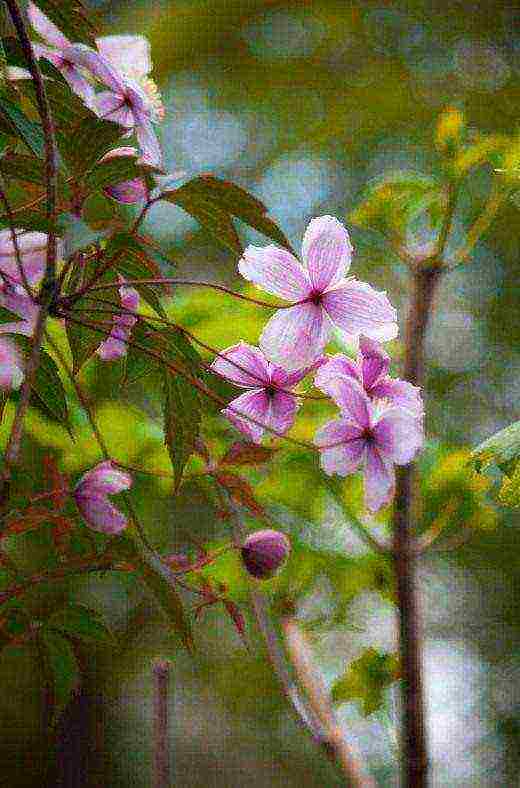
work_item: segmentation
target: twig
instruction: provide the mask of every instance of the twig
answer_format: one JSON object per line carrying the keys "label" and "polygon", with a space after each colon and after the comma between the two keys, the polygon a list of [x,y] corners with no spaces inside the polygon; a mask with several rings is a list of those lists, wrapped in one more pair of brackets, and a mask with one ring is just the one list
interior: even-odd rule
{"label": "twig", "polygon": [[[250,595],[254,617],[265,642],[269,660],[277,676],[284,693],[303,729],[307,731],[328,757],[341,768],[351,788],[372,788],[375,784],[370,777],[364,775],[357,758],[347,743],[330,707],[325,715],[324,711],[323,696],[318,697],[309,692],[307,684],[311,684],[313,675],[317,675],[316,667],[309,658],[304,670],[302,661],[298,661],[289,647],[288,650],[292,665],[307,694],[303,695],[287,669],[286,660],[277,635],[267,611],[266,599],[258,587],[250,586]],[[239,510],[230,497],[217,487],[217,491],[232,516],[235,539],[238,544],[242,544],[246,535]],[[281,624],[287,637],[288,618]]]}
{"label": "twig", "polygon": [[322,725],[329,745],[336,759],[349,779],[350,785],[354,788],[372,788],[376,784],[363,768],[360,755],[354,750],[352,743],[348,743],[331,705],[329,694],[322,676],[317,668],[307,639],[295,619],[288,617],[282,620],[282,628],[284,633],[287,650],[300,682],[304,688],[311,705]]}
{"label": "twig", "polygon": [[9,484],[12,467],[16,465],[19,459],[24,418],[29,406],[32,387],[39,364],[41,346],[47,317],[54,294],[56,274],[57,242],[54,227],[56,216],[57,184],[57,151],[53,120],[51,114],[41,73],[33,53],[32,47],[23,18],[16,0],[5,0],[14,25],[34,83],[39,114],[41,119],[45,143],[45,172],[47,196],[47,217],[49,224],[48,230],[46,266],[40,296],[40,308],[36,323],[31,350],[26,364],[23,384],[4,456],[4,464],[1,472],[0,507],[5,507],[9,494]]}
{"label": "twig", "polygon": [[170,788],[170,758],[169,735],[169,684],[171,663],[167,660],[156,660],[152,667],[153,677],[153,788]]}

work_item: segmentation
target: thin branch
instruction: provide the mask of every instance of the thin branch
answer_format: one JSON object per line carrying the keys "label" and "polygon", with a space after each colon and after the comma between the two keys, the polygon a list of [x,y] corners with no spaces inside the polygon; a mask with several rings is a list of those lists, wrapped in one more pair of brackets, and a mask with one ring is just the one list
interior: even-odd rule
{"label": "thin branch", "polygon": [[153,788],[170,788],[170,757],[169,734],[169,694],[170,672],[171,663],[167,660],[156,660],[152,666],[153,681]]}
{"label": "thin branch", "polygon": [[57,186],[57,151],[53,120],[50,110],[41,73],[33,53],[32,47],[23,18],[16,0],[5,0],[14,25],[34,83],[39,114],[41,119],[45,144],[45,172],[47,196],[47,217],[49,226],[46,263],[40,298],[40,307],[34,332],[31,350],[26,365],[24,379],[21,389],[20,396],[4,456],[4,463],[1,473],[0,507],[5,507],[9,494],[9,484],[12,467],[16,465],[19,459],[24,418],[28,408],[34,379],[39,365],[40,353],[48,312],[55,293],[57,241],[54,229],[56,214]]}
{"label": "thin branch", "polygon": [[[125,285],[131,286],[148,285],[162,286],[167,285],[205,287],[220,291],[239,299],[264,307],[271,309],[284,309],[292,307],[294,304],[282,304],[266,302],[237,292],[226,286],[204,281],[190,280],[184,280],[166,277],[131,280],[125,281]],[[75,292],[68,295],[61,300],[62,303],[72,303],[87,293],[101,290],[119,288],[121,285],[117,282],[111,282],[94,285],[87,285]]]}

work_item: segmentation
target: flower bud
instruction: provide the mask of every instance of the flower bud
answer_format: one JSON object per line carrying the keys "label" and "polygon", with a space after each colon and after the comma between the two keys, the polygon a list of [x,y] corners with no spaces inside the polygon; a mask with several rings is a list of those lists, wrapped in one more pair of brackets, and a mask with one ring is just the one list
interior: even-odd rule
{"label": "flower bud", "polygon": [[258,579],[266,579],[272,577],[286,560],[290,550],[290,543],[286,536],[278,531],[266,529],[255,532],[248,536],[241,549],[242,559],[249,574]]}
{"label": "flower bud", "polygon": [[[107,186],[103,190],[106,195],[123,204],[134,204],[139,202],[145,200],[147,196],[146,187],[143,179],[139,178],[136,178]],[[119,156],[133,157],[137,157],[138,153],[136,149],[132,147],[121,147],[111,150],[101,158],[101,162],[110,160]]]}

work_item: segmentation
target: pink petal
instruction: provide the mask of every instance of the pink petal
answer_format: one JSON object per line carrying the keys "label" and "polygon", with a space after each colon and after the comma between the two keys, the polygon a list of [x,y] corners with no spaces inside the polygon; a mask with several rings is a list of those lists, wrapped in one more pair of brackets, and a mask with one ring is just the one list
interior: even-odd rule
{"label": "pink petal", "polygon": [[293,425],[297,409],[297,403],[295,397],[282,392],[277,392],[272,396],[270,411],[268,415],[268,425],[278,433],[284,433]]}
{"label": "pink petal", "polygon": [[109,120],[131,130],[134,127],[135,121],[134,115],[131,107],[125,103],[124,97],[120,94],[107,91],[104,91],[96,95],[96,111],[99,117]]}
{"label": "pink petal", "polygon": [[246,279],[257,285],[267,292],[292,302],[305,299],[312,289],[310,281],[297,259],[289,252],[274,245],[259,247],[248,245],[238,265],[238,271]]}
{"label": "pink petal", "polygon": [[252,440],[257,443],[261,441],[267,421],[270,408],[270,400],[264,389],[254,389],[244,393],[232,401],[222,413],[236,428]]}
{"label": "pink petal", "polygon": [[100,463],[82,476],[75,489],[85,495],[89,489],[95,494],[114,494],[130,488],[132,484],[132,478],[128,473],[120,470],[111,460],[107,460]]}
{"label": "pink petal", "polygon": [[370,428],[370,401],[366,393],[359,382],[353,377],[340,376],[334,381],[327,382],[328,393],[340,408],[343,415],[364,430]]}
{"label": "pink petal", "polygon": [[137,178],[106,187],[103,190],[105,194],[118,202],[122,204],[135,204],[146,200],[147,196],[147,191],[145,183],[142,179]]}
{"label": "pink petal", "polygon": [[370,393],[374,397],[389,400],[391,404],[400,408],[407,410],[415,416],[419,418],[424,415],[424,406],[421,395],[421,389],[406,381],[399,379],[394,379],[387,376],[382,379],[372,388]]}
{"label": "pink petal", "polygon": [[345,419],[340,418],[329,422],[316,432],[314,442],[320,449],[320,462],[323,469],[328,475],[337,474],[341,476],[346,476],[356,471],[361,461],[366,445],[365,440],[361,437],[362,433],[358,427]]}
{"label": "pink petal", "polygon": [[408,412],[392,408],[383,413],[373,428],[373,434],[378,450],[395,463],[400,465],[410,463],[422,447],[424,440],[424,435],[421,421]]}
{"label": "pink petal", "polygon": [[395,472],[391,461],[381,455],[379,451],[373,447],[369,447],[367,451],[365,469],[365,505],[371,512],[375,512],[390,502],[394,494],[395,484]]}
{"label": "pink petal", "polygon": [[318,369],[323,362],[323,358],[327,358],[324,355],[312,364],[296,371],[290,372],[274,364],[271,364],[271,381],[273,385],[288,389],[292,388],[304,379],[308,375]]}
{"label": "pink petal", "polygon": [[302,248],[302,258],[307,267],[314,290],[321,292],[340,281],[346,274],[350,267],[353,248],[347,230],[334,216],[323,216],[314,219],[310,222],[304,236]]}
{"label": "pink petal", "polygon": [[77,67],[73,66],[64,65],[60,70],[63,76],[73,91],[77,95],[81,98],[89,109],[95,112],[96,100],[96,94],[93,86],[83,75]]}
{"label": "pink petal", "polygon": [[163,166],[161,147],[150,120],[139,119],[136,123],[135,129],[137,138],[141,149],[141,155],[139,162],[148,166],[162,170]]}
{"label": "pink petal", "polygon": [[144,36],[124,35],[110,35],[97,38],[96,43],[99,53],[117,69],[130,76],[139,77],[148,75],[152,69],[150,50],[150,44]]}
{"label": "pink petal", "polygon": [[281,309],[276,312],[263,329],[259,344],[266,356],[273,362],[291,372],[299,370],[312,364],[322,352],[329,337],[330,331],[330,322],[327,316],[321,308],[313,303],[308,302],[285,309]]}
{"label": "pink petal", "polygon": [[80,44],[74,44],[63,50],[63,56],[69,61],[84,68],[113,92],[124,95],[126,85],[122,74],[105,58],[86,45]]}
{"label": "pink petal", "polygon": [[[121,276],[119,276],[119,280],[122,286],[119,289],[119,293],[121,304],[125,309],[135,311],[139,308],[140,298],[138,291],[134,288],[125,284],[125,279]],[[134,316],[128,315],[131,317],[135,320]]]}
{"label": "pink petal", "polygon": [[116,534],[121,532],[127,525],[127,519],[124,514],[115,507],[107,498],[102,495],[92,495],[86,496],[76,493],[75,500],[77,505],[88,526],[97,531],[109,534]]}
{"label": "pink petal", "polygon": [[0,389],[5,390],[18,389],[22,382],[24,377],[23,369],[24,365],[21,355],[15,344],[7,338],[0,338]]}
{"label": "pink petal", "polygon": [[217,357],[211,366],[213,371],[241,387],[258,388],[269,384],[270,380],[268,363],[264,355],[259,349],[244,342],[241,342],[222,351],[221,355]]}
{"label": "pink petal", "polygon": [[350,336],[355,336],[362,334],[382,341],[394,338],[398,332],[396,311],[392,306],[384,292],[377,291],[367,284],[350,278],[342,284],[324,293],[322,297],[322,305],[329,315],[333,323]]}
{"label": "pink petal", "polygon": [[[21,229],[15,229],[19,251],[21,256],[23,269],[30,284],[37,284],[42,278],[44,273],[47,250],[47,235],[39,232],[27,232]],[[0,231],[0,268],[15,284],[21,284],[22,280],[16,257],[11,230],[7,228]],[[63,244],[58,242],[58,256],[63,255]]]}
{"label": "pink petal", "polygon": [[40,36],[50,44],[60,49],[67,47],[70,42],[56,26],[33,2],[29,2],[27,9],[27,15],[32,26]]}
{"label": "pink petal", "polygon": [[360,368],[353,360],[342,354],[336,354],[319,367],[314,381],[314,385],[329,396],[334,398],[338,380],[342,377],[349,377],[355,379],[361,386],[362,382],[362,377]]}
{"label": "pink petal", "polygon": [[383,376],[387,374],[390,364],[390,358],[377,342],[366,337],[360,337],[359,343],[360,357],[363,379],[363,383],[366,390],[371,389]]}

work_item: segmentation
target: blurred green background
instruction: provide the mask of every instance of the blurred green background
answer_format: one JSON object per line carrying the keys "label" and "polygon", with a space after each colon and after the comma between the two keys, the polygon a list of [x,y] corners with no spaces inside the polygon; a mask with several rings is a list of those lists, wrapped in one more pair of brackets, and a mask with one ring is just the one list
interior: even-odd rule
{"label": "blurred green background", "polygon": [[[168,169],[193,176],[206,171],[239,183],[261,198],[297,249],[309,218],[330,212],[345,221],[370,183],[399,171],[441,178],[441,164],[433,144],[436,117],[447,104],[461,108],[474,132],[513,134],[519,127],[520,17],[511,4],[447,2],[372,3],[177,0],[173,2],[93,2],[102,32],[140,32],[151,39],[155,73],[167,109],[161,135]],[[421,590],[426,627],[425,660],[430,745],[434,786],[514,786],[520,764],[520,622],[517,514],[496,508],[483,485],[468,481],[465,450],[520,417],[519,214],[514,199],[509,201],[467,266],[446,277],[439,291],[428,341],[428,431],[431,438],[424,460],[425,526],[452,500],[456,503],[452,529],[471,526],[476,535],[457,552],[437,552],[421,565]],[[6,648],[0,657],[1,786],[150,786],[151,657],[171,656],[174,667],[173,716],[174,784],[181,786],[316,786],[341,784],[341,780],[297,727],[283,701],[251,625],[252,653],[247,654],[230,622],[219,610],[209,610],[196,626],[197,654],[192,659],[167,632],[140,588],[123,577],[92,577],[27,597],[39,617],[69,596],[98,607],[121,637],[121,648],[85,654],[85,686],[66,714],[57,744],[41,733],[42,700],[36,650],[31,646]],[[317,494],[314,466],[301,452],[286,450],[269,470],[255,470],[250,477],[263,500],[277,502],[294,545],[290,566],[267,589],[274,600],[287,591],[297,600],[300,619],[308,626],[320,666],[330,684],[368,646],[395,651],[397,625],[386,579],[376,592],[377,560],[368,556],[336,508]],[[99,422],[116,457],[136,465],[168,469],[157,405],[139,385],[124,393],[121,404],[110,402],[120,371],[95,361],[83,374],[98,404]],[[227,535],[204,488],[194,483],[172,500],[169,483],[139,477],[134,494],[151,539],[164,550],[189,549],[194,538],[218,546]],[[235,260],[178,208],[157,205],[146,228],[173,254],[179,273],[239,285]],[[255,343],[266,316],[207,291],[175,293],[170,313],[201,338],[224,348],[242,338]],[[383,786],[397,785],[394,719],[396,696],[389,690],[386,711],[365,717],[355,703],[341,704],[338,714]],[[79,473],[99,458],[80,411],[72,415],[79,437],[76,445],[38,416],[30,418],[25,479],[39,477],[42,455],[53,450],[68,473]],[[388,292],[403,321],[407,303],[407,271],[376,233],[352,227],[356,274]],[[449,248],[457,248],[490,189],[491,167],[483,166],[466,180]],[[28,570],[50,549],[50,535],[41,532],[17,543],[17,554]],[[246,603],[245,583],[235,558],[224,558],[213,572],[229,581],[236,600]],[[213,447],[224,449],[235,433],[212,416],[205,430]],[[326,412],[308,407],[294,434],[309,439]],[[417,230],[406,239],[411,253],[429,240]],[[360,498],[356,480],[346,491],[353,500]],[[266,242],[242,230],[242,241]]]}

